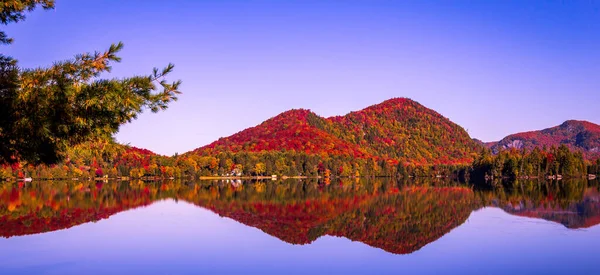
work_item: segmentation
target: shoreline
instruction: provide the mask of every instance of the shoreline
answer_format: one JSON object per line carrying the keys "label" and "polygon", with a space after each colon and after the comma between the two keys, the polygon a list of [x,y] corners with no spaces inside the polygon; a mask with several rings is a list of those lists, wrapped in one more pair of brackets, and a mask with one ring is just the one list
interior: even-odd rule
{"label": "shoreline", "polygon": [[[297,179],[346,179],[369,178],[403,178],[396,176],[332,176],[328,177],[318,176],[284,176],[273,175],[269,176],[210,176],[188,177],[172,177],[150,176],[135,178],[126,176],[110,177],[76,178],[8,178],[0,179],[0,182],[20,182],[43,181],[128,181],[138,180],[145,181],[183,180],[270,180],[274,181],[278,180]],[[547,176],[520,176],[512,180],[559,180],[580,179],[593,180],[598,179],[598,176],[593,174],[585,174],[587,175],[575,176],[549,175]],[[454,178],[450,176],[442,176],[438,175],[432,176],[414,176],[410,175],[406,178],[424,178],[445,179]],[[488,181],[501,179],[502,180],[510,180],[510,177],[501,177],[497,178],[492,176],[486,176],[480,180]]]}

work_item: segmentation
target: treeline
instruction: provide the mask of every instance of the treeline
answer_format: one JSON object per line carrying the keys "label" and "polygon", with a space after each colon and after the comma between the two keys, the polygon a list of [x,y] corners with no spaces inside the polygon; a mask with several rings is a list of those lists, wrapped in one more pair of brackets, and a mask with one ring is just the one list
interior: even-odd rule
{"label": "treeline", "polygon": [[409,164],[401,164],[394,161],[370,158],[366,159],[354,158],[350,156],[335,156],[308,154],[301,152],[288,151],[284,152],[275,152],[271,151],[258,153],[246,152],[235,153],[227,152],[219,153],[213,156],[202,156],[195,154],[188,154],[177,158],[179,166],[185,175],[208,176],[238,176],[245,175],[249,176],[282,175],[286,176],[327,177],[391,177],[399,175],[410,176],[425,176],[429,175],[452,176],[455,171],[459,171],[463,167],[456,165],[435,165],[429,166]]}
{"label": "treeline", "polygon": [[111,143],[89,143],[71,149],[68,158],[62,163],[55,165],[30,165],[22,163],[0,167],[0,178],[5,179],[25,178],[29,177],[37,179],[67,179],[122,178],[188,178],[211,177],[255,177],[275,175],[293,177],[322,177],[326,178],[343,177],[416,177],[433,176],[458,178],[462,176],[468,165],[417,165],[372,158],[365,159],[348,156],[331,156],[324,154],[319,155],[293,151],[243,152],[224,152],[211,155],[202,155],[191,153],[169,157],[155,154],[147,150]]}
{"label": "treeline", "polygon": [[56,165],[36,165],[28,164],[23,162],[10,165],[4,165],[0,166],[0,178],[4,179],[25,178],[29,177],[37,179],[83,179],[129,177],[135,178],[139,178],[147,176],[176,177],[180,174],[173,158],[155,154],[148,150],[123,145],[113,142],[89,142],[69,149],[66,160]]}
{"label": "treeline", "polygon": [[593,162],[586,161],[583,155],[580,151],[571,151],[566,145],[561,146],[541,149],[537,147],[530,151],[524,149],[520,150],[514,149],[500,151],[497,155],[492,155],[490,151],[486,149],[482,150],[478,157],[474,160],[471,171],[471,176],[475,178],[508,178],[512,179],[523,178],[529,178],[550,177],[554,178],[567,177],[579,177],[591,174],[596,175],[600,173],[600,159]]}
{"label": "treeline", "polygon": [[293,151],[237,152],[225,152],[210,154],[189,153],[170,157],[158,155],[150,151],[111,142],[96,142],[74,147],[69,151],[67,160],[57,165],[30,165],[23,163],[0,166],[0,179],[32,178],[39,179],[59,179],[132,178],[164,179],[169,178],[228,177],[257,177],[274,175],[292,177],[320,177],[324,178],[347,177],[431,177],[452,178],[462,180],[489,178],[524,178],[553,176],[572,177],[581,177],[588,174],[600,174],[600,159],[593,162],[586,161],[580,152],[571,151],[565,146],[547,149],[521,150],[506,150],[494,155],[487,149],[482,150],[471,165],[418,165],[381,159],[321,154],[311,154]]}
{"label": "treeline", "polygon": [[[366,159],[359,159],[347,156],[339,156],[317,155],[291,151],[292,152],[230,153],[220,153],[215,156],[208,156],[188,155],[181,157],[180,161],[188,164],[184,170],[187,175],[192,174],[192,168],[198,176],[222,175],[228,174],[257,176],[268,175],[275,175],[317,177],[391,177],[400,175],[405,176],[427,176],[431,175],[452,176],[455,171],[459,171],[462,166],[450,165],[434,165],[430,166],[398,163],[393,161],[370,158]],[[214,165],[217,160],[218,164]]]}

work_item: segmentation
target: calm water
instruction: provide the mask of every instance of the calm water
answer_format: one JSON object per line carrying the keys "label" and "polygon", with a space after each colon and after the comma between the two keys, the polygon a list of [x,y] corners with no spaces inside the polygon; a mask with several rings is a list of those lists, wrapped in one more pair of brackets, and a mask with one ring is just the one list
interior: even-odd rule
{"label": "calm water", "polygon": [[22,186],[11,183],[0,184],[0,260],[0,274],[213,274],[217,273],[252,274],[569,274],[600,274],[600,192],[597,184],[585,182],[558,183],[554,182],[520,183],[514,186],[486,189],[437,182],[401,183],[388,180],[373,180],[366,182],[338,182],[326,185],[315,182],[242,182],[151,183],[135,182],[109,183],[69,182],[35,183]]}

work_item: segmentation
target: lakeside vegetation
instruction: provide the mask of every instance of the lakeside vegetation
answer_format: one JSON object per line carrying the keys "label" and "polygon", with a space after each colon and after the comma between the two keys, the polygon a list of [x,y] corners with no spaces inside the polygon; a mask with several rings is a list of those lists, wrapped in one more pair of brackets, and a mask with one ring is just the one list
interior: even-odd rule
{"label": "lakeside vegetation", "polygon": [[479,178],[506,178],[515,179],[519,178],[570,177],[579,177],[591,175],[598,175],[600,172],[600,159],[590,161],[585,159],[581,151],[572,151],[565,144],[558,147],[551,146],[549,149],[536,147],[532,150],[523,149],[519,150],[515,149],[503,150],[494,155],[488,150],[483,150],[474,162],[472,166],[473,176]]}
{"label": "lakeside vegetation", "polygon": [[281,177],[337,178],[342,177],[390,177],[397,178],[420,177],[438,177],[459,179],[465,181],[498,178],[544,178],[548,177],[579,178],[600,174],[600,159],[593,161],[586,160],[580,152],[569,150],[566,146],[552,147],[548,149],[520,150],[513,149],[502,151],[495,155],[489,150],[483,148],[471,165],[410,165],[396,164],[383,160],[355,158],[342,156],[329,156],[292,152],[241,152],[237,153],[225,152],[209,156],[205,156],[191,153],[169,157],[156,154],[148,150],[117,144],[113,142],[96,142],[77,146],[69,150],[66,160],[56,165],[35,165],[20,163],[9,165],[0,165],[0,179],[14,180],[29,177],[36,179],[85,179],[110,178],[151,179],[225,177],[270,177],[274,175]]}

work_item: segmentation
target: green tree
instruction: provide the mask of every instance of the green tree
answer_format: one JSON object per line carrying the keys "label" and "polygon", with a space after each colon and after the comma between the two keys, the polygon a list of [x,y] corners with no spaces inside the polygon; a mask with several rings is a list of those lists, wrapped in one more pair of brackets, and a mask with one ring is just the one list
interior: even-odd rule
{"label": "green tree", "polygon": [[[123,44],[119,42],[103,52],[88,53],[77,55],[74,59],[56,63],[48,68],[24,69],[17,67],[17,61],[9,57],[0,54],[0,163],[12,163],[23,161],[35,164],[54,164],[64,159],[68,148],[87,141],[111,139],[112,135],[118,131],[120,126],[133,120],[146,109],[156,112],[166,109],[169,103],[176,100],[179,93],[180,80],[170,83],[163,79],[172,71],[174,66],[170,64],[161,70],[155,68],[151,74],[117,79],[99,79],[100,74],[110,72],[112,64],[121,60],[116,54],[123,48]],[[54,8],[54,0],[13,0],[0,3],[0,21],[4,25],[25,20],[25,12],[31,11],[39,6],[45,9]],[[13,41],[4,32],[0,32],[0,43],[7,44]]]}
{"label": "green tree", "polygon": [[[25,19],[25,12],[28,11],[29,12],[34,10],[38,5],[44,9],[50,9],[54,8],[54,0],[3,0],[0,6],[0,22],[5,25],[10,23],[17,22],[21,21]],[[9,44],[13,42],[12,38],[10,38],[2,31],[0,31],[0,44]]]}

